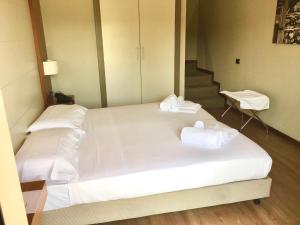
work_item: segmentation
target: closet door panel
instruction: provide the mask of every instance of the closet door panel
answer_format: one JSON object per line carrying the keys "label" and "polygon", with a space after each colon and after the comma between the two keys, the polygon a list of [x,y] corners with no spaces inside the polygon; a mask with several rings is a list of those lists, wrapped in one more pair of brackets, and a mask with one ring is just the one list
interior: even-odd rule
{"label": "closet door panel", "polygon": [[100,0],[100,6],[103,38],[104,58],[105,69],[107,89],[107,94],[108,106],[115,106],[141,103],[141,89],[140,66],[139,21],[138,0]]}
{"label": "closet door panel", "polygon": [[174,93],[174,72],[175,50],[175,0],[140,0],[140,33],[142,52],[141,68],[142,84],[142,99],[143,103],[159,101],[168,95]]}

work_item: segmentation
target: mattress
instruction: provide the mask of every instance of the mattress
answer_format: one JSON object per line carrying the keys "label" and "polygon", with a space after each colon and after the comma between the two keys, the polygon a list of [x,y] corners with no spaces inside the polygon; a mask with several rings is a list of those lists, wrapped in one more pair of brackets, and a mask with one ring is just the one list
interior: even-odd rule
{"label": "mattress", "polygon": [[233,141],[219,149],[203,149],[182,144],[180,140],[180,132],[183,127],[192,126],[198,120],[213,124],[218,123],[209,113],[202,109],[196,114],[160,112],[158,103],[149,104],[89,110],[83,128],[87,132],[80,147],[79,168],[79,180],[68,184],[54,185],[48,185],[48,195],[45,210],[52,210],[67,207],[74,205],[138,197],[176,191],[223,184],[233,182],[266,178],[271,169],[272,160],[268,154],[258,145],[240,133]]}

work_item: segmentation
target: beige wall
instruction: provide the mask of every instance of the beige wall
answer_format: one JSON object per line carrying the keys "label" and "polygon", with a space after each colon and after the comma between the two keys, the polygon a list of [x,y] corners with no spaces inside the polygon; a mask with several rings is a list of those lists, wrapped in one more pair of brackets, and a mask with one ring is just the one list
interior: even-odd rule
{"label": "beige wall", "polygon": [[[9,132],[6,115],[3,102],[2,94],[0,89],[0,132],[1,136],[0,147],[0,178],[1,182],[0,189],[0,204],[2,209],[5,225],[26,225],[27,221],[25,211],[25,209],[22,197],[21,190],[17,173],[16,168],[12,145]],[[0,5],[1,7],[1,0]]]}
{"label": "beige wall", "polygon": [[[204,30],[201,40],[201,44],[206,47],[201,49],[205,51],[199,54],[199,66],[215,71],[215,79],[221,83],[222,89],[233,90],[253,89],[267,94],[271,99],[271,109],[261,114],[262,118],[270,125],[275,128],[300,141],[300,119],[299,115],[300,107],[300,90],[299,86],[300,82],[300,46],[292,46],[272,44],[272,39],[275,16],[276,1],[270,0],[263,1],[259,0],[245,1],[236,0],[226,1],[225,5],[223,0],[200,0],[205,2],[200,9],[203,16],[200,22]],[[241,65],[235,65],[235,59],[237,57],[241,58]]]}
{"label": "beige wall", "polygon": [[3,93],[4,102],[8,117],[8,123],[12,135],[14,148],[17,149],[20,145],[24,138],[26,129],[31,122],[39,115],[43,108],[43,104],[42,99],[37,68],[31,24],[28,4],[26,0],[0,0],[0,25],[1,29],[0,34],[0,66],[1,70],[0,77],[0,87]]}
{"label": "beige wall", "polygon": [[186,3],[186,54],[186,60],[197,60],[198,39],[199,19],[199,0],[187,0]]}
{"label": "beige wall", "polygon": [[76,103],[80,104],[87,107],[93,108],[101,106],[100,84],[98,68],[95,29],[93,13],[93,4],[92,0],[74,0],[70,1],[52,0],[41,0],[41,4],[48,56],[49,59],[56,59],[59,64],[59,75],[52,77],[53,91],[61,91],[67,94],[74,94]]}

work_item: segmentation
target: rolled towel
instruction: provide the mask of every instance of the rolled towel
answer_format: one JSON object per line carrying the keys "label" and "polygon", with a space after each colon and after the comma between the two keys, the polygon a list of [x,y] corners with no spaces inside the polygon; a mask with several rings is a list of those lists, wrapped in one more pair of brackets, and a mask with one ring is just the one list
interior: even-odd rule
{"label": "rolled towel", "polygon": [[214,129],[223,128],[221,127],[226,128],[224,125],[219,122],[217,122],[213,121],[215,122],[209,121],[205,123],[205,128]]}
{"label": "rolled towel", "polygon": [[199,128],[204,129],[205,127],[205,125],[203,121],[196,121],[196,123],[194,125],[195,128]]}
{"label": "rolled towel", "polygon": [[221,123],[217,121],[213,120],[206,120],[205,122],[201,121],[196,121],[194,125],[195,128],[203,128],[201,129],[208,128],[219,128],[221,127],[228,128]]}
{"label": "rolled towel", "polygon": [[240,133],[236,130],[231,128],[213,128],[201,129],[193,127],[187,127],[182,129],[181,136],[181,140],[183,144],[193,145],[194,146],[202,148],[213,149],[217,149],[228,143]]}

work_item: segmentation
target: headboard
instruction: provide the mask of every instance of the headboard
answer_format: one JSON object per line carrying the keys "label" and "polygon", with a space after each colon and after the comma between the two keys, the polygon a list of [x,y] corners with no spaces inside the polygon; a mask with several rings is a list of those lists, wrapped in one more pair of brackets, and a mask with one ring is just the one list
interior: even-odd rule
{"label": "headboard", "polygon": [[39,85],[38,76],[34,76],[26,76],[22,79],[16,80],[0,90],[2,91],[3,99],[7,116],[8,123],[9,125],[14,152],[16,153],[22,144],[26,136],[26,131],[30,124],[40,115],[44,108],[44,105]]}
{"label": "headboard", "polygon": [[[5,3],[3,8],[1,3],[1,11],[5,11],[4,15],[6,18],[5,23],[1,24],[0,47],[1,51],[1,55],[3,59],[1,63],[0,84],[0,92],[2,92],[3,100],[7,117],[8,124],[10,129],[14,150],[17,151],[24,140],[27,128],[39,115],[44,108],[43,100],[39,76],[39,71],[37,65],[37,57],[35,49],[34,40],[29,8],[25,1],[14,1],[14,2],[11,7],[6,4]],[[17,29],[12,29],[13,26]],[[7,5],[8,9],[4,7]],[[14,10],[11,9],[12,6]]]}
{"label": "headboard", "polygon": [[[40,115],[44,108],[44,106],[36,63],[33,42],[29,43],[26,42],[20,49],[19,53],[21,57],[26,54],[27,56],[26,62],[22,63],[22,59],[17,58],[14,60],[19,61],[19,65],[14,65],[15,63],[12,58],[12,62],[7,61],[7,66],[3,68],[4,72],[0,74],[0,87],[7,117],[7,120],[10,130],[14,150],[16,153],[23,142],[26,135],[26,131],[28,126]],[[0,46],[1,48],[1,41]]]}

